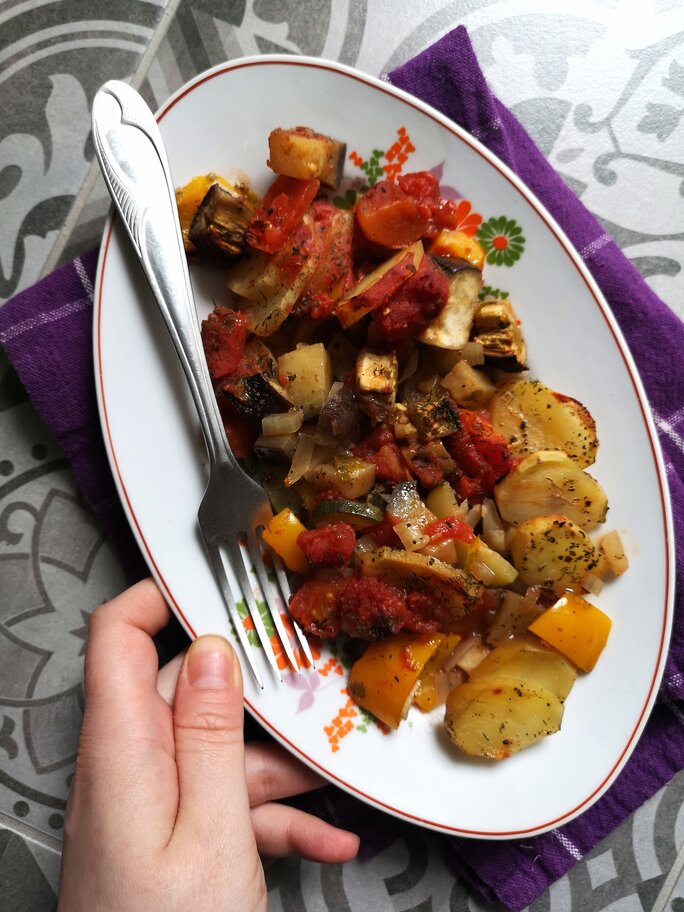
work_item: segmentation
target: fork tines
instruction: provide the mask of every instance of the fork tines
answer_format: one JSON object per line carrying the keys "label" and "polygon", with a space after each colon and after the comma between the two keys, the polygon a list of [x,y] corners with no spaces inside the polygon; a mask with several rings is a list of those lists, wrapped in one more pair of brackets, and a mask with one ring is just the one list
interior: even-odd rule
{"label": "fork tines", "polygon": [[[259,686],[263,689],[264,685],[255,657],[255,633],[269,663],[280,680],[282,680],[277,653],[284,654],[293,670],[299,674],[300,666],[293,648],[291,637],[294,632],[307,664],[313,668],[314,662],[306,636],[286,612],[291,590],[285,570],[279,558],[269,555],[273,564],[272,574],[266,567],[264,550],[255,533],[244,538],[210,546],[205,538],[205,545],[232,622],[252,672]],[[225,549],[225,562],[222,554]]]}

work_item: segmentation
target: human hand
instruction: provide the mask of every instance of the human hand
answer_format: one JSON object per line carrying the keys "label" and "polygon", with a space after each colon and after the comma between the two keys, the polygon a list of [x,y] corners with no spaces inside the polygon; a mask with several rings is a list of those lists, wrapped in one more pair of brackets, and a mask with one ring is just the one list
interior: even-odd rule
{"label": "human hand", "polygon": [[171,696],[179,661],[157,677],[157,658],[152,636],[166,624],[170,614],[156,585],[147,579],[92,613],[85,664],[85,709],[75,776],[66,816],[64,849],[58,909],[62,912],[174,912],[196,907],[204,912],[266,910],[266,890],[258,851],[271,855],[297,854],[321,862],[345,862],[356,855],[358,838],[299,810],[275,803],[278,799],[318,787],[323,781],[275,745],[243,745],[242,681],[239,664],[230,645],[221,637],[201,637],[190,646],[178,675],[172,707]]}

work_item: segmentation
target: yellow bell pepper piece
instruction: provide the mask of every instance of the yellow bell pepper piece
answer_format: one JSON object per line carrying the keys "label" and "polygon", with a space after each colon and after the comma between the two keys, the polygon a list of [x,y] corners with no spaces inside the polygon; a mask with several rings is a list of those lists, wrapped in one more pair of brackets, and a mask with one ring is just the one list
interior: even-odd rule
{"label": "yellow bell pepper piece", "polygon": [[439,232],[428,250],[429,254],[436,257],[445,257],[465,260],[478,270],[482,270],[485,262],[485,251],[476,239],[462,231],[458,231],[445,229]]}
{"label": "yellow bell pepper piece", "polygon": [[195,177],[182,187],[175,190],[180,225],[186,249],[194,247],[189,240],[188,234],[191,223],[201,203],[209,189],[214,183],[218,183],[225,187],[231,187],[230,183],[218,175],[209,172],[209,174]]}
{"label": "yellow bell pepper piece", "polygon": [[435,677],[441,670],[461,640],[461,636],[457,634],[445,635],[433,654],[426,663],[419,679],[418,686],[413,697],[413,702],[423,712],[430,712],[437,704]]}
{"label": "yellow bell pepper piece", "polygon": [[596,607],[574,593],[568,592],[534,621],[528,629],[568,658],[578,667],[587,672],[592,670],[606,644],[612,624],[611,619]]}
{"label": "yellow bell pepper piece", "polygon": [[400,634],[381,640],[371,642],[363,655],[353,666],[350,673],[348,689],[353,700],[391,728],[396,729],[406,716],[420,675],[424,667],[443,639],[443,634],[437,633],[429,635]]}
{"label": "yellow bell pepper piece", "polygon": [[298,536],[302,532],[307,530],[290,508],[286,508],[272,518],[262,533],[263,539],[283,560],[289,569],[301,575],[309,575],[309,565],[303,552],[297,543]]}

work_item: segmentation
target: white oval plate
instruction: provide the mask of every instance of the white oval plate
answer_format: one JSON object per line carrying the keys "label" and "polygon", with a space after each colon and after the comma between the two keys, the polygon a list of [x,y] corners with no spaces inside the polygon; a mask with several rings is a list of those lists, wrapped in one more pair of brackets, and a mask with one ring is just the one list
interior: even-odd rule
{"label": "white oval plate", "polygon": [[[441,169],[441,185],[457,189],[491,225],[489,246],[509,253],[524,248],[512,265],[486,266],[485,284],[509,292],[523,322],[533,374],[555,389],[581,400],[596,418],[601,444],[593,473],[605,487],[611,502],[607,527],[621,530],[631,562],[628,574],[606,586],[598,602],[614,622],[609,642],[595,670],[578,681],[567,702],[562,731],[503,763],[470,761],[453,750],[442,729],[440,711],[425,716],[413,709],[397,733],[387,733],[358,713],[344,692],[346,673],[327,647],[314,670],[299,676],[284,671],[282,685],[261,664],[267,681],[262,693],[245,672],[246,706],[278,740],[336,784],[383,810],[437,830],[488,838],[539,833],[566,822],[589,807],[613,781],[636,744],[654,702],[665,660],[672,615],[672,534],[664,470],[655,431],[635,367],[601,293],[558,226],[521,182],[477,141],[426,105],[382,82],[336,64],[311,59],[273,56],[233,61],[202,74],[176,93],[158,115],[177,186],[204,172],[249,175],[256,189],[263,191],[273,177],[266,167],[268,133],[275,127],[304,124],[348,142],[348,150],[368,162],[376,149],[380,166],[408,157],[403,170]],[[170,341],[119,224],[109,221],[104,234],[97,280],[94,335],[98,394],[104,435],[116,481],[132,527],[152,572],[189,633],[219,632],[234,639],[196,530],[196,511],[203,492],[206,468],[197,420]],[[196,269],[193,275],[199,313],[204,317],[223,286],[216,276]],[[359,183],[364,174],[348,153],[345,175]]]}

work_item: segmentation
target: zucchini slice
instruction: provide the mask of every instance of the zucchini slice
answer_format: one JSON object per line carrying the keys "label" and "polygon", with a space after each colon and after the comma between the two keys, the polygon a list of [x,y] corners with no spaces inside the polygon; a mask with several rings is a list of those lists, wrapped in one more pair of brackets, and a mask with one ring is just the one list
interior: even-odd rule
{"label": "zucchini slice", "polygon": [[355,528],[362,529],[382,522],[384,513],[380,508],[370,503],[341,499],[331,499],[320,502],[312,513],[312,519],[315,524],[323,522],[329,523],[343,521]]}

